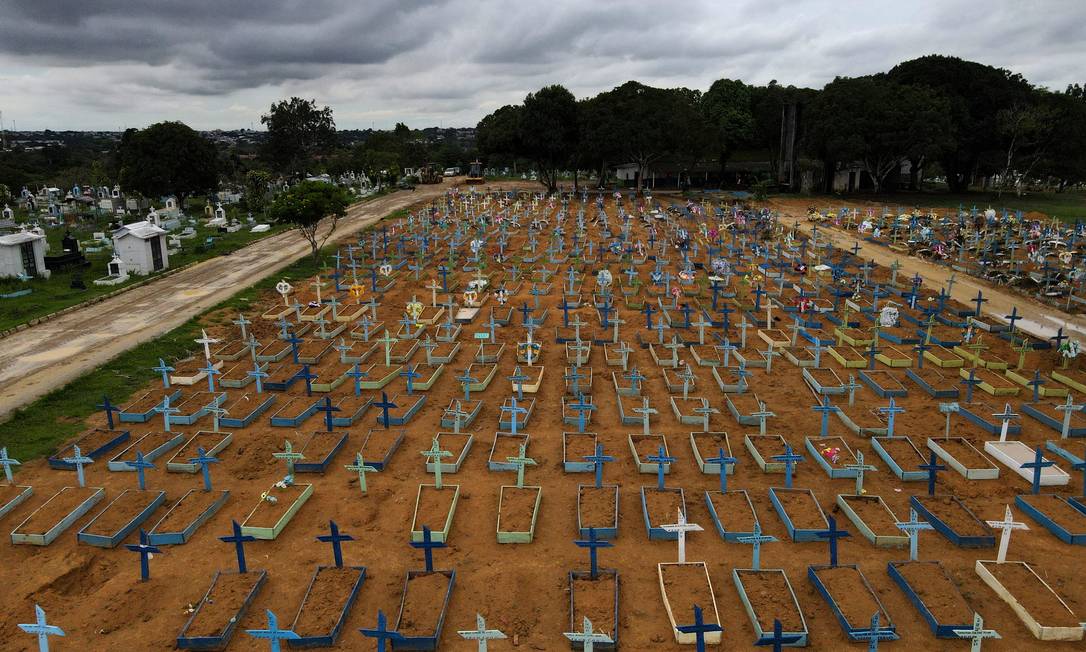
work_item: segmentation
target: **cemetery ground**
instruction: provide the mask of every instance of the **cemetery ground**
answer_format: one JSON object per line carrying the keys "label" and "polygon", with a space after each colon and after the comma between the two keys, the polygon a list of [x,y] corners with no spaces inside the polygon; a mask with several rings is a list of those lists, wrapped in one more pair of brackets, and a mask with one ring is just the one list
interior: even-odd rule
{"label": "cemetery ground", "polygon": [[[235,293],[239,289],[308,253],[309,245],[296,231],[288,230],[260,240],[229,255],[216,255],[179,272],[71,312],[0,339],[0,421],[17,408],[75,379],[130,348],[164,333]],[[441,190],[440,186],[411,193],[400,192],[366,201],[351,208],[347,218],[340,221],[334,237],[338,240],[423,197]],[[14,301],[33,298],[35,293]]]}
{"label": "cemetery ground", "polygon": [[[445,485],[459,486],[447,547],[433,551],[435,568],[457,571],[439,644],[441,650],[476,650],[475,642],[462,641],[455,631],[474,629],[477,613],[511,640],[491,642],[490,649],[568,649],[562,633],[581,629],[570,617],[569,570],[588,570],[588,554],[572,542],[581,538],[576,519],[579,485],[592,485],[593,474],[565,472],[563,433],[581,429],[561,417],[561,403],[573,399],[568,348],[554,339],[559,332],[572,339],[574,327],[564,322],[566,269],[581,270],[574,278],[584,303],[568,312],[592,342],[586,362],[572,373],[593,376],[590,393],[595,408],[584,428],[614,460],[604,466],[603,484],[618,486],[619,519],[613,547],[598,551],[600,568],[618,570],[619,616],[616,628],[609,628],[607,604],[587,605],[598,628],[616,634],[620,648],[681,650],[662,600],[656,564],[676,561],[676,542],[649,539],[640,506],[643,487],[650,495],[660,482],[684,490],[687,522],[699,524],[704,530],[686,535],[687,561],[705,561],[723,628],[721,649],[748,649],[757,636],[733,582],[731,570],[751,568],[751,545],[724,540],[715,527],[704,493],[719,490],[720,477],[700,471],[691,445],[691,431],[727,432],[730,452],[738,460],[728,488],[746,490],[763,533],[778,540],[761,545],[761,569],[783,569],[794,591],[809,633],[808,647],[821,651],[853,648],[823,596],[808,577],[808,567],[827,563],[826,542],[794,542],[771,498],[770,488],[782,494],[785,474],[761,471],[744,435],[758,434],[757,421],[745,410],[738,419],[728,410],[753,394],[766,405],[766,433],[778,434],[805,459],[794,469],[793,487],[812,491],[823,512],[852,534],[838,543],[839,564],[858,564],[904,644],[919,649],[965,649],[967,642],[936,639],[915,606],[887,573],[887,564],[909,559],[909,550],[876,546],[862,535],[836,497],[855,494],[855,479],[831,476],[804,445],[823,431],[819,402],[801,368],[775,350],[768,365],[748,367],[745,392],[721,393],[717,380],[738,368],[703,366],[694,361],[695,348],[678,349],[694,378],[676,383],[678,369],[666,366],[666,351],[641,347],[661,334],[697,340],[697,328],[683,328],[681,312],[648,299],[653,263],[638,263],[637,295],[670,313],[672,328],[647,329],[644,312],[620,302],[608,317],[591,306],[598,291],[592,274],[603,266],[613,270],[617,287],[628,264],[546,263],[544,253],[537,268],[559,269],[547,282],[523,269],[520,286],[501,307],[492,293],[480,313],[464,325],[459,348],[431,388],[409,390],[411,378],[395,377],[383,390],[400,407],[410,396],[426,396],[425,405],[403,426],[403,439],[384,470],[368,473],[363,494],[357,473],[348,470],[369,431],[386,432],[372,407],[354,425],[334,429],[348,439],[323,474],[297,473],[297,487],[313,484],[312,495],[274,540],[258,540],[244,545],[250,573],[267,570],[267,578],[233,635],[228,650],[267,650],[267,643],[245,634],[267,625],[265,609],[277,614],[280,627],[290,628],[316,566],[332,564],[331,547],[314,539],[329,534],[329,520],[355,539],[341,545],[345,565],[366,567],[365,581],[340,633],[337,649],[374,649],[357,630],[373,627],[382,611],[395,627],[406,573],[423,567],[423,552],[409,546],[417,487],[434,483],[422,456],[458,397],[482,402],[481,414],[460,428],[474,440],[457,472],[445,472]],[[285,472],[273,454],[285,452],[286,439],[298,450],[315,432],[325,430],[319,411],[296,427],[272,426],[268,416],[292,398],[308,399],[304,378],[284,390],[271,410],[244,428],[222,427],[234,437],[210,470],[216,488],[231,492],[224,505],[184,545],[163,545],[150,561],[150,580],[141,583],[138,555],[77,541],[76,531],[124,491],[137,489],[137,473],[109,471],[106,461],[124,446],[84,469],[87,487],[103,487],[106,497],[46,548],[2,542],[0,639],[6,649],[34,649],[34,639],[17,628],[33,620],[33,604],[43,607],[51,623],[63,629],[54,649],[171,650],[217,572],[237,569],[234,546],[218,539],[242,521]],[[264,345],[283,344],[277,322],[259,315],[284,308],[272,285],[282,277],[308,300],[315,270],[304,260],[175,329],[140,345],[0,426],[0,442],[21,461],[14,484],[33,487],[33,495],[0,519],[0,529],[11,531],[62,487],[76,486],[75,471],[51,469],[41,456],[59,448],[59,418],[65,434],[107,427],[107,415],[93,409],[108,394],[118,404],[163,387],[152,367],[163,357],[181,376],[199,368],[182,361],[192,355],[203,364],[204,349],[192,342],[204,331],[223,348],[239,339],[234,321],[244,313],[249,330]],[[1079,581],[1081,548],[1064,543],[1024,515],[1015,498],[1030,493],[1030,483],[1002,464],[997,479],[969,479],[952,469],[939,474],[937,492],[958,497],[981,521],[1003,519],[1006,504],[1031,530],[1014,534],[1008,559],[1027,560],[1076,614],[1086,611],[1086,588]],[[499,544],[496,537],[499,495],[515,483],[516,472],[490,470],[487,457],[504,416],[499,408],[518,392],[508,379],[518,369],[543,368],[533,412],[516,430],[529,434],[524,485],[543,487],[532,543]],[[987,650],[1076,649],[1081,643],[1040,642],[973,569],[977,559],[994,559],[995,551],[957,546],[931,530],[920,534],[919,559],[939,560],[973,612],[1003,638],[984,642]],[[829,414],[828,431],[876,468],[863,476],[863,495],[881,497],[898,521],[908,520],[912,497],[926,498],[926,482],[900,480],[878,455],[868,433],[857,435],[837,414]],[[928,438],[941,439],[946,417],[938,403],[896,367],[878,363],[874,368],[900,380],[907,394],[896,398],[895,439],[907,435],[926,459]],[[387,291],[379,295],[378,320],[393,333],[413,299],[431,306],[431,288],[442,282],[434,258],[417,281],[405,266]],[[201,475],[166,470],[174,448],[145,472],[148,491],[166,491],[166,500],[143,525],[148,528],[189,490],[200,491]],[[770,316],[768,299],[733,277],[734,305],[746,306],[743,315],[772,322],[762,329],[769,339],[787,338],[792,326],[784,297]],[[636,400],[613,391],[612,371],[624,387],[622,368],[606,361],[604,321],[621,317],[621,339],[630,345],[628,365],[645,376]],[[458,379],[480,348],[496,346],[473,336],[491,330],[506,347],[486,388],[465,396]],[[853,420],[870,429],[886,429],[888,401],[865,385],[856,390],[855,406],[840,392],[829,399]],[[665,476],[634,457],[631,437],[644,429],[664,435],[672,460]],[[970,402],[961,388],[960,405],[987,416],[1008,402],[1017,414],[1030,401],[1029,388],[995,398],[978,387]],[[692,382],[690,395],[709,399],[709,426],[683,424],[668,405]],[[740,347],[739,312],[726,329],[736,354],[757,363],[767,342],[753,326]],[[983,449],[983,442],[998,438],[962,415],[951,414],[951,434]],[[1023,416],[1014,440],[1040,446],[1061,436],[1039,421]],[[1018,353],[995,334],[984,336],[985,349],[969,350],[987,360],[1017,361]],[[519,310],[543,321],[533,339],[541,346],[530,363],[515,360],[527,335]],[[336,350],[325,350],[311,368],[324,383],[345,373]],[[373,346],[366,363],[382,369],[384,353],[377,333],[368,341],[346,336],[356,355]],[[1050,374],[1061,366],[1051,349],[1027,352],[1026,367]],[[642,396],[656,409],[645,427],[638,418],[624,423],[619,404],[640,406]],[[867,368],[847,369],[823,348],[820,365],[844,379]],[[162,430],[163,417],[123,425],[134,441],[145,432]],[[172,429],[187,436],[214,430],[210,414]],[[218,388],[230,405],[260,397],[252,388]],[[841,609],[863,614],[870,599],[836,593]],[[517,211],[554,220],[555,207],[525,200]],[[789,607],[778,593],[751,599],[784,617]],[[1081,474],[1044,492],[1078,496]],[[511,231],[509,250],[528,256],[524,229]],[[405,353],[422,376],[432,375],[424,351]],[[508,267],[491,262],[486,271],[512,288]],[[939,369],[958,392],[959,370],[925,363],[923,369]],[[487,326],[486,317],[516,308],[507,326]],[[930,603],[952,611],[952,595],[925,593]],[[475,275],[454,270],[447,281],[463,288]],[[704,288],[684,299],[708,307],[711,298]],[[871,282],[889,286],[889,270],[871,270]],[[350,400],[352,379],[327,394]],[[292,323],[313,343],[315,322]],[[681,622],[691,625],[688,605],[672,604]],[[179,388],[183,397],[205,388],[206,379]],[[361,249],[381,240],[381,230],[365,232]],[[681,255],[669,247],[653,253],[677,263]],[[909,576],[921,594],[933,576]],[[549,294],[529,294],[532,282],[553,286]],[[640,222],[634,222],[635,239],[649,240]],[[951,338],[958,330],[939,326],[939,338]],[[612,201],[606,207],[613,224],[620,223]],[[901,534],[881,520],[878,533]],[[410,338],[397,338],[396,348],[410,348]],[[1043,596],[1017,593],[1027,604]],[[122,542],[133,545],[139,533],[130,532]],[[743,515],[717,514],[726,523]]]}

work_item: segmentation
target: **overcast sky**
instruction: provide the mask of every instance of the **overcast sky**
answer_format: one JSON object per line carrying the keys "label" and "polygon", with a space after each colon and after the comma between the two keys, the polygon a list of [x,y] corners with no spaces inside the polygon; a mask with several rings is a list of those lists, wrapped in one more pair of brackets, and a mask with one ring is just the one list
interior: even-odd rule
{"label": "overcast sky", "polygon": [[544,85],[558,81],[582,98],[632,79],[654,85],[704,88],[720,77],[820,87],[838,75],[859,75],[882,71],[903,60],[930,53],[950,54],[1018,71],[1035,84],[1061,89],[1069,82],[1084,82],[1086,0],[913,0],[909,1],[791,0],[612,2],[597,0],[197,0],[0,0],[0,110],[9,129],[104,129],[139,127],[170,118],[201,129],[249,127],[275,100],[297,94],[332,106],[339,128],[391,127],[398,120],[413,126],[473,126],[484,115]]}

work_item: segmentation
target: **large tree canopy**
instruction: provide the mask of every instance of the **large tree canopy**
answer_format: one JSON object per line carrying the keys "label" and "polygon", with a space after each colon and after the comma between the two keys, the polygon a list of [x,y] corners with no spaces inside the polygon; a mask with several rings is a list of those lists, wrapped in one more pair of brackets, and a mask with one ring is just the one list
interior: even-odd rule
{"label": "large tree canopy", "polygon": [[149,198],[157,198],[174,194],[182,207],[186,197],[194,193],[216,190],[219,181],[218,158],[214,144],[181,122],[160,122],[141,130],[129,129],[123,135],[117,152],[119,181],[123,187],[134,190]]}
{"label": "large tree canopy", "polygon": [[551,85],[530,94],[525,98],[518,123],[517,140],[525,155],[531,158],[537,165],[540,181],[552,192],[556,189],[559,171],[568,165],[578,145],[579,133],[576,101],[573,95],[561,85]]}
{"label": "large tree canopy", "polygon": [[752,108],[752,88],[739,80],[721,79],[713,83],[703,97],[701,104],[705,115],[715,132],[720,170],[723,175],[727,161],[734,150],[751,142],[754,134],[754,116]]}
{"label": "large tree canopy", "polygon": [[1028,103],[1031,90],[1029,83],[1020,75],[1006,70],[949,56],[930,55],[898,64],[887,73],[890,80],[900,83],[930,88],[945,97],[952,131],[952,141],[940,157],[949,188],[955,191],[965,191],[976,175],[994,172],[1000,169],[1005,149],[1002,145],[999,124],[999,113],[1014,106]]}
{"label": "large tree canopy", "polygon": [[261,116],[261,123],[266,126],[268,133],[264,148],[264,154],[270,164],[279,171],[297,177],[304,173],[318,156],[329,153],[336,147],[336,129],[331,107],[318,107],[315,99],[308,100],[295,97],[271,105],[269,112]]}
{"label": "large tree canopy", "polygon": [[871,177],[878,192],[890,172],[899,168],[903,161],[939,151],[948,141],[950,130],[946,101],[931,89],[897,83],[882,77],[863,77],[859,78],[839,78],[827,85],[810,109],[808,141],[831,160],[860,163]]}

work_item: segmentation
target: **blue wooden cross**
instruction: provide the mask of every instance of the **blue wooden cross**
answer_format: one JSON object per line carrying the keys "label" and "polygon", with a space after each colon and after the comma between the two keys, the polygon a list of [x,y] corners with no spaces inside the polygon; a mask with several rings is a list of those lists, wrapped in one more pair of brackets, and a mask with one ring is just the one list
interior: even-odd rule
{"label": "blue wooden cross", "polygon": [[896,527],[905,532],[910,541],[910,561],[916,561],[918,557],[918,546],[919,532],[922,530],[932,530],[933,526],[928,522],[918,520],[916,509],[910,508],[910,520],[902,522],[895,522]]}
{"label": "blue wooden cross", "polygon": [[828,437],[829,417],[830,414],[836,412],[838,408],[830,404],[829,397],[828,395],[824,394],[821,403],[811,408],[815,411],[821,413],[821,437]]}
{"label": "blue wooden cross", "polygon": [[6,480],[9,485],[14,483],[11,467],[22,464],[17,460],[8,456],[7,448],[5,447],[0,448],[0,466],[3,467]]}
{"label": "blue wooden cross", "polygon": [[203,447],[198,447],[197,452],[197,457],[188,459],[189,463],[200,465],[203,478],[204,490],[208,492],[212,491],[212,483],[210,473],[210,465],[220,461],[213,456],[207,455]]}
{"label": "blue wooden cross", "polygon": [[652,330],[652,324],[651,317],[656,311],[650,303],[646,303],[642,311],[646,318],[646,324],[645,328],[648,330]]}
{"label": "blue wooden cross", "polygon": [[355,396],[361,396],[361,386],[362,380],[368,377],[368,372],[361,370],[359,363],[355,363],[350,371],[346,373],[354,379],[354,392]]}
{"label": "blue wooden cross", "polygon": [[380,408],[382,411],[382,417],[379,419],[386,429],[390,427],[390,410],[399,406],[389,400],[385,391],[382,391],[382,400],[379,402],[373,403],[374,407]]}
{"label": "blue wooden cross", "polygon": [[49,647],[48,636],[65,636],[65,632],[60,627],[48,624],[45,612],[37,603],[35,606],[35,623],[29,624],[18,624],[19,628],[26,633],[37,637],[39,652],[49,652]]}
{"label": "blue wooden cross", "polygon": [[334,420],[333,413],[341,411],[341,408],[333,405],[330,397],[326,396],[323,402],[317,410],[325,412],[325,419],[326,431],[331,432],[334,430]]}
{"label": "blue wooden cross", "polygon": [[130,551],[140,553],[141,581],[145,582],[149,580],[149,555],[161,552],[159,548],[148,543],[147,535],[145,530],[140,528],[139,543],[135,544],[126,544],[126,548]]}
{"label": "blue wooden cross", "polygon": [[247,372],[247,375],[255,379],[256,391],[259,394],[263,393],[263,379],[269,376],[257,363],[252,371]]}
{"label": "blue wooden cross", "polygon": [[946,470],[946,466],[937,463],[937,457],[934,451],[930,452],[929,461],[927,464],[918,465],[919,469],[924,470],[928,472],[928,496],[934,496],[938,472]]}
{"label": "blue wooden cross", "polygon": [[153,367],[152,370],[160,373],[164,388],[170,388],[170,372],[174,371],[174,368],[166,364],[162,358],[159,358],[159,364],[157,367]]}
{"label": "blue wooden cross", "polygon": [[170,432],[171,425],[170,422],[171,415],[180,412],[179,408],[171,407],[169,395],[166,395],[160,404],[152,408],[152,411],[156,412],[162,415],[163,419],[163,430],[166,432]]}
{"label": "blue wooden cross", "polygon": [[775,619],[771,638],[762,638],[756,641],[753,645],[762,647],[767,646],[773,646],[773,652],[783,652],[783,645],[791,645],[798,642],[802,639],[802,635],[796,634],[784,635],[782,623],[779,619]]}
{"label": "blue wooden cross", "polygon": [[363,628],[359,630],[365,637],[376,639],[377,645],[377,652],[386,652],[388,641],[394,642],[403,640],[405,638],[396,631],[387,629],[387,619],[383,611],[378,610],[377,624],[376,628]]}
{"label": "blue wooden cross", "polygon": [[1043,455],[1043,447],[1037,446],[1035,450],[1035,457],[1033,462],[1024,463],[1019,467],[1025,469],[1033,469],[1031,494],[1036,495],[1040,493],[1041,477],[1043,468],[1055,466],[1055,461],[1045,459]]}
{"label": "blue wooden cross", "polygon": [[657,472],[658,490],[665,490],[665,474],[666,470],[664,465],[676,461],[675,457],[667,455],[664,445],[659,445],[657,454],[647,456],[646,461],[657,463]]}
{"label": "blue wooden cross", "polygon": [[1004,317],[1009,323],[1009,332],[1013,333],[1016,327],[1015,322],[1024,318],[1017,313],[1017,306],[1013,306],[1011,315],[1005,315]]}
{"label": "blue wooden cross", "polygon": [[213,394],[215,390],[214,383],[214,376],[222,373],[212,364],[211,359],[207,359],[207,365],[199,370],[202,371],[206,374],[208,382],[208,392]]}
{"label": "blue wooden cross", "polygon": [[523,382],[530,378],[523,373],[518,365],[514,370],[514,374],[506,378],[515,384],[517,394],[517,400],[523,400]]}
{"label": "blue wooden cross", "polygon": [[278,623],[277,618],[271,610],[266,610],[267,620],[268,624],[266,629],[246,630],[246,633],[255,638],[269,641],[271,652],[281,652],[281,642],[285,640],[293,640],[301,638],[295,632],[285,629],[280,629]]}
{"label": "blue wooden cross", "polygon": [[586,423],[586,414],[596,409],[595,405],[591,403],[586,403],[582,394],[576,402],[567,405],[572,410],[578,412],[578,432],[583,434]]}
{"label": "blue wooden cross", "polygon": [[889,405],[887,406],[878,408],[879,412],[887,415],[887,437],[892,439],[894,432],[895,418],[897,414],[904,413],[905,409],[895,404],[895,399],[892,395],[889,399]]}
{"label": "blue wooden cross", "polygon": [[65,463],[76,466],[78,486],[85,487],[85,482],[84,465],[93,463],[93,459],[87,456],[83,455],[78,445],[73,445],[73,456],[62,459]]}
{"label": "blue wooden cross", "polygon": [[309,364],[304,364],[302,370],[296,373],[294,378],[302,379],[305,383],[307,396],[312,396],[312,381],[318,377],[318,375],[311,372]]}
{"label": "blue wooden cross", "polygon": [[1040,387],[1046,383],[1041,377],[1040,370],[1035,370],[1033,379],[1026,384],[1031,386],[1033,391],[1032,400],[1033,403],[1037,403],[1039,399]]}
{"label": "blue wooden cross", "polygon": [[113,412],[121,413],[120,408],[112,404],[108,396],[103,396],[103,402],[95,407],[103,410],[106,415],[108,427],[111,431],[115,427],[113,415]]}
{"label": "blue wooden cross", "polygon": [[868,652],[877,652],[879,641],[884,640],[894,640],[898,637],[896,633],[888,629],[879,628],[880,616],[879,612],[875,612],[871,619],[869,629],[854,631],[851,633],[851,637],[859,640],[868,640]]}
{"label": "blue wooden cross", "polygon": [[408,395],[413,395],[413,384],[415,379],[421,377],[421,374],[415,371],[416,365],[412,365],[398,375],[406,379],[406,390]]}
{"label": "blue wooden cross", "polygon": [[966,402],[971,404],[974,388],[976,385],[980,384],[981,381],[975,378],[975,368],[970,368],[969,375],[967,378],[961,380],[960,383],[966,386]]}
{"label": "blue wooden cross", "polygon": [[317,535],[317,540],[327,543],[331,543],[333,550],[334,561],[337,568],[341,568],[343,563],[341,543],[345,541],[355,541],[351,535],[340,532],[338,526],[334,520],[329,520],[329,526],[330,534],[326,535]]}
{"label": "blue wooden cross", "polygon": [[614,456],[604,455],[603,450],[603,444],[596,443],[594,455],[586,456],[583,458],[594,465],[595,477],[595,488],[602,488],[602,481],[604,464],[615,460]]}
{"label": "blue wooden cross", "polygon": [[292,353],[293,362],[295,365],[299,364],[299,350],[298,345],[304,341],[299,338],[292,332],[286,342],[290,344]]}
{"label": "blue wooden cross", "polygon": [[826,517],[829,526],[827,530],[819,531],[815,534],[820,538],[827,539],[829,544],[829,563],[830,567],[836,567],[838,564],[838,539],[844,537],[850,536],[849,531],[838,529],[836,525],[836,519],[831,514]]}
{"label": "blue wooden cross", "polygon": [[470,375],[470,366],[465,369],[462,375],[454,378],[461,383],[464,389],[464,398],[465,402],[470,401],[471,384],[477,382],[477,379]]}
{"label": "blue wooden cross", "polygon": [[770,460],[784,463],[785,467],[785,488],[792,488],[793,480],[793,467],[804,459],[802,456],[795,453],[789,444],[785,444],[785,454],[774,456]]}
{"label": "blue wooden cross", "polygon": [[870,344],[867,354],[868,360],[868,369],[871,370],[875,369],[876,356],[883,351],[877,347],[876,339],[873,339]]}
{"label": "blue wooden cross", "polygon": [[447,544],[442,541],[433,540],[429,526],[423,525],[423,540],[418,542],[414,541],[410,541],[410,546],[417,549],[422,549],[424,553],[425,568],[426,572],[433,572],[433,549],[447,547]]}
{"label": "blue wooden cross", "polygon": [[239,573],[247,573],[247,568],[244,550],[244,544],[256,540],[254,536],[242,534],[241,526],[236,521],[232,521],[232,526],[233,532],[231,536],[219,537],[221,541],[234,544],[237,558]]}
{"label": "blue wooden cross", "polygon": [[590,576],[593,580],[597,578],[598,574],[598,563],[597,554],[599,548],[608,548],[613,547],[612,543],[604,539],[599,539],[596,534],[596,529],[590,526],[587,540],[575,540],[574,543],[579,547],[588,549],[590,557]]}
{"label": "blue wooden cross", "polygon": [[705,652],[706,648],[706,643],[705,638],[707,633],[713,633],[722,632],[723,628],[718,624],[704,622],[702,608],[698,605],[693,605],[694,621],[694,625],[680,625],[676,626],[676,630],[683,633],[695,635],[696,652]]}
{"label": "blue wooden cross", "polygon": [[719,471],[720,491],[723,493],[727,492],[727,465],[737,463],[737,458],[726,454],[723,447],[718,447],[718,452],[715,457],[704,459],[705,463],[713,463],[719,465]]}
{"label": "blue wooden cross", "polygon": [[1070,339],[1069,337],[1064,335],[1062,326],[1058,330],[1056,335],[1050,338],[1048,338],[1054,342],[1054,348],[1058,351],[1062,345],[1062,341]]}
{"label": "blue wooden cross", "polygon": [[564,376],[565,381],[570,382],[573,395],[580,395],[579,386],[579,381],[588,377],[581,373],[580,372],[580,366],[575,364],[572,368],[571,366],[572,371]]}
{"label": "blue wooden cross", "polygon": [[511,398],[509,406],[504,404],[500,407],[501,413],[510,413],[510,430],[512,434],[518,434],[518,415],[527,414],[528,410],[517,405],[517,398]]}
{"label": "blue wooden cross", "polygon": [[737,542],[752,545],[752,567],[755,571],[760,569],[760,548],[763,543],[773,542],[777,541],[776,537],[769,535],[764,535],[761,529],[760,522],[756,520],[751,534],[737,537]]}
{"label": "blue wooden cross", "polygon": [[145,482],[145,470],[151,468],[155,468],[153,463],[145,460],[142,451],[137,451],[135,461],[126,461],[125,464],[130,468],[136,470],[137,474],[139,488],[141,491],[146,489]]}
{"label": "blue wooden cross", "polygon": [[923,364],[924,356],[925,352],[932,348],[929,344],[923,341],[921,341],[913,347],[913,350],[917,352],[917,360],[918,368],[923,368]]}
{"label": "blue wooden cross", "polygon": [[981,318],[981,310],[982,304],[988,301],[987,299],[983,298],[983,293],[979,289],[977,295],[972,301],[976,306],[974,314],[977,318]]}

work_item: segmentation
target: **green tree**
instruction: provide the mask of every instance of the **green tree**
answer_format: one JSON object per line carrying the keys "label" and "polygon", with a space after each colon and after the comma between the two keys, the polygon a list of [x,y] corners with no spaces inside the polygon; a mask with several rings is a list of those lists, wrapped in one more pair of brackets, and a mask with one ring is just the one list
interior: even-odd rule
{"label": "green tree", "polygon": [[481,119],[476,128],[476,144],[480,153],[488,158],[488,162],[492,163],[498,159],[515,161],[520,148],[518,140],[522,110],[520,106],[506,105]]}
{"label": "green tree", "polygon": [[340,218],[344,217],[351,198],[347,191],[335,185],[319,181],[302,181],[278,195],[268,209],[268,216],[275,221],[294,224],[309,243],[314,263],[319,262],[319,251],[334,232]]}
{"label": "green tree", "polygon": [[568,164],[576,148],[579,135],[577,116],[577,104],[573,95],[561,85],[550,85],[527,95],[524,101],[518,132],[518,139],[524,154],[535,162],[541,183],[551,192],[557,191],[559,170]]}
{"label": "green tree", "polygon": [[218,153],[213,143],[181,122],[160,122],[141,130],[129,129],[123,135],[118,149],[119,181],[122,187],[136,191],[150,199],[174,194],[180,206],[184,206],[185,198],[194,193],[211,191],[217,188],[219,180]]}
{"label": "green tree", "polygon": [[853,78],[837,78],[822,90],[809,112],[808,141],[828,161],[858,162],[873,180],[875,191],[879,192],[891,172],[899,168],[903,161],[936,151],[946,143],[950,130],[945,101],[936,93],[928,89],[895,83],[880,76]]}
{"label": "green tree", "polygon": [[899,83],[930,88],[946,98],[948,115],[951,127],[951,139],[938,157],[951,191],[964,192],[976,176],[999,170],[1003,161],[1005,137],[1000,133],[1000,112],[1017,104],[1027,103],[1031,90],[1029,83],[1019,74],[950,56],[929,55],[898,64],[887,73],[889,79]]}
{"label": "green tree", "polygon": [[714,82],[703,96],[701,102],[705,117],[714,128],[718,150],[718,159],[721,177],[723,177],[728,160],[735,150],[750,143],[754,134],[754,116],[752,108],[752,88],[739,80],[721,79]]}
{"label": "green tree", "polygon": [[1086,181],[1086,96],[1081,85],[1072,85],[1062,94],[1049,94],[1048,99],[1055,109],[1055,115],[1053,119],[1051,144],[1038,167],[1038,172],[1052,178],[1055,183],[1057,192],[1061,192],[1072,184]]}
{"label": "green tree", "polygon": [[261,116],[261,123],[266,126],[268,133],[264,146],[264,155],[274,169],[298,179],[318,157],[332,151],[336,145],[336,128],[331,107],[318,107],[315,99],[308,100],[295,97],[272,104],[269,112]]}
{"label": "green tree", "polygon": [[264,213],[268,205],[269,185],[272,179],[271,175],[268,171],[260,169],[254,169],[248,171],[245,176],[244,192],[244,196],[248,209],[253,212]]}

